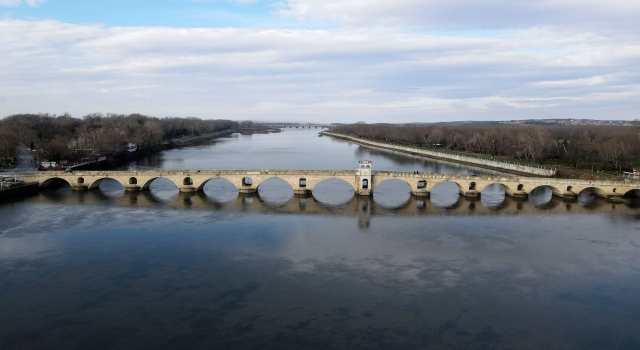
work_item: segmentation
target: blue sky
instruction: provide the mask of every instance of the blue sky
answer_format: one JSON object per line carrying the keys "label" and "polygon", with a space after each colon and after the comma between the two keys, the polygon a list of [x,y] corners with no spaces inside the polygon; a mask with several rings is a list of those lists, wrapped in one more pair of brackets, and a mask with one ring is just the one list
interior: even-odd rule
{"label": "blue sky", "polygon": [[452,120],[490,120],[548,118],[640,119],[640,2],[623,0],[545,0],[531,1],[473,0],[350,0],[204,1],[178,0],[135,1],[0,0],[0,117],[17,113],[65,113],[80,116],[93,112],[140,113],[158,116],[181,116],[278,121],[302,120],[332,122],[432,122]]}
{"label": "blue sky", "polygon": [[325,26],[327,24],[311,23],[292,18],[284,18],[273,13],[281,7],[282,1],[272,1],[240,2],[233,1],[147,0],[126,1],[122,0],[96,1],[78,1],[50,0],[41,4],[30,6],[24,2],[0,8],[0,17],[27,20],[52,19],[67,23],[82,24],[100,24],[108,26],[163,26],[192,28],[205,27],[298,28]]}

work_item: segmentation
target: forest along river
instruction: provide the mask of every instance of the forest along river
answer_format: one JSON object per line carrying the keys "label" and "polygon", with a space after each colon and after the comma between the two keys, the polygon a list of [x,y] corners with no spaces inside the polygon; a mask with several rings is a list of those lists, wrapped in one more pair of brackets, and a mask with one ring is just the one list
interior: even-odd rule
{"label": "forest along river", "polygon": [[[551,198],[551,192],[541,188],[524,201],[505,198],[499,185],[485,189],[479,202],[458,197],[455,184],[436,185],[430,199],[412,198],[407,185],[399,181],[388,181],[375,188],[374,198],[354,197],[352,186],[336,179],[317,184],[311,197],[297,197],[284,181],[271,178],[260,185],[258,195],[240,195],[226,180],[211,180],[200,194],[180,194],[171,182],[158,179],[148,192],[128,193],[115,181],[104,181],[98,191],[72,192],[68,186],[0,205],[0,349],[82,348],[87,349],[137,348],[158,349],[194,348],[277,349],[384,348],[389,349],[460,348],[485,349],[640,349],[640,213],[638,202],[614,204],[582,194],[573,204]],[[227,137],[201,146],[167,151],[126,169],[356,169],[358,160],[371,159],[375,170],[486,174],[483,170],[363,147],[352,143],[316,136],[318,130],[288,130],[278,134]]]}

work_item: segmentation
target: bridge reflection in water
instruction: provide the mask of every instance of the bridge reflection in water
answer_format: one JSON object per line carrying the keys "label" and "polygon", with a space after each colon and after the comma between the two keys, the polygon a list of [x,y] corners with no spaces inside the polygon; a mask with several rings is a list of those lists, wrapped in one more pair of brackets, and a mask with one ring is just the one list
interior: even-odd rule
{"label": "bridge reflection in water", "polygon": [[430,198],[411,195],[400,203],[390,204],[388,198],[380,198],[365,196],[350,196],[344,201],[323,202],[313,195],[293,195],[275,200],[258,192],[249,194],[235,193],[233,197],[226,195],[222,201],[216,196],[211,196],[204,192],[186,193],[166,190],[133,192],[118,190],[72,191],[68,186],[57,190],[46,189],[35,196],[64,205],[111,205],[134,208],[152,208],[163,207],[176,210],[227,211],[232,212],[254,212],[276,214],[343,215],[356,217],[361,228],[369,227],[371,217],[381,215],[408,216],[462,216],[485,215],[533,215],[613,213],[640,215],[640,202],[636,199],[617,204],[596,196],[584,195],[579,197],[577,201],[567,201],[542,191],[525,200],[508,196],[489,203],[477,198],[471,198],[460,195],[445,203]]}

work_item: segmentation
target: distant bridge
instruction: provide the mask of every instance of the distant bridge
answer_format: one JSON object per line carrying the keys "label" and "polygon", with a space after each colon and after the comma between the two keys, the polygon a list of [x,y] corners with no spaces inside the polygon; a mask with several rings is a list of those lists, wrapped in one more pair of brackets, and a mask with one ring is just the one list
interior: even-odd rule
{"label": "distant bridge", "polygon": [[387,180],[398,180],[406,182],[414,196],[429,196],[433,187],[440,183],[451,182],[457,185],[460,193],[466,197],[475,198],[480,197],[482,190],[489,185],[498,184],[502,185],[506,195],[525,199],[534,188],[545,186],[549,187],[555,196],[567,199],[574,199],[582,192],[590,192],[600,197],[615,201],[626,195],[640,196],[640,181],[624,180],[587,180],[507,176],[479,176],[456,174],[441,174],[383,171],[372,171],[370,161],[361,161],[358,170],[162,170],[116,171],[39,172],[17,177],[22,181],[39,183],[40,187],[46,187],[57,178],[69,183],[74,190],[89,190],[98,188],[101,182],[106,179],[112,179],[120,182],[126,191],[135,191],[148,190],[152,182],[159,178],[165,178],[173,182],[181,192],[201,192],[208,181],[219,178],[228,180],[242,193],[255,193],[262,182],[270,178],[279,178],[287,182],[293,189],[295,194],[310,194],[318,183],[328,179],[338,179],[349,183],[357,195],[371,195],[377,186]]}
{"label": "distant bridge", "polygon": [[327,129],[331,127],[331,125],[327,124],[305,124],[283,123],[273,123],[271,124],[265,124],[263,125],[267,127],[282,128],[296,128],[306,129],[304,128],[312,129],[312,128],[316,129],[320,128],[321,129]]}

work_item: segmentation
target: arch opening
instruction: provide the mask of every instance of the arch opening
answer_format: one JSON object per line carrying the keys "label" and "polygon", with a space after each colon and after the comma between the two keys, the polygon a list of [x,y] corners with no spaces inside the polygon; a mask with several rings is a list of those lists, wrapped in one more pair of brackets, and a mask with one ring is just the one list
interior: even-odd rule
{"label": "arch opening", "polygon": [[397,209],[405,207],[411,199],[411,186],[405,181],[398,179],[388,179],[376,185],[373,194],[373,201],[381,207],[388,209]]}
{"label": "arch opening", "polygon": [[517,189],[517,191],[523,191],[524,189],[524,185],[522,184],[518,184]]}
{"label": "arch opening", "polygon": [[368,189],[369,187],[369,180],[367,179],[363,179],[362,182],[362,188],[364,189]]}
{"label": "arch opening", "polygon": [[468,187],[469,187],[470,192],[472,190],[476,190],[476,184],[475,182],[471,182]]}
{"label": "arch opening", "polygon": [[120,194],[125,191],[125,186],[120,181],[110,178],[103,178],[95,181],[89,185],[89,189],[99,189],[104,193],[108,195],[115,195]]}
{"label": "arch opening", "polygon": [[353,184],[341,179],[331,178],[320,181],[312,187],[312,197],[323,206],[333,208],[342,208],[354,199],[355,190]]}
{"label": "arch opening", "polygon": [[192,186],[193,184],[193,179],[190,177],[185,177],[183,180],[183,185],[186,186]]}
{"label": "arch opening", "polygon": [[640,198],[640,189],[634,189],[627,191],[623,196],[623,198],[637,199]]}
{"label": "arch opening", "polygon": [[77,180],[77,183],[80,184],[84,184],[85,181],[83,177],[79,177]]}
{"label": "arch opening", "polygon": [[40,183],[40,188],[43,188],[50,187],[53,189],[64,187],[66,185],[72,186],[71,185],[67,180],[61,178],[55,177],[46,180]]}
{"label": "arch opening", "polygon": [[248,187],[253,185],[253,180],[249,177],[244,177],[242,180],[242,186],[244,186]]}
{"label": "arch opening", "polygon": [[440,209],[451,209],[457,206],[460,198],[460,194],[461,190],[460,185],[455,182],[449,181],[437,183],[432,189],[430,199],[434,206]]}
{"label": "arch opening", "polygon": [[306,188],[306,178],[300,178],[299,181],[299,187],[302,188]]}
{"label": "arch opening", "polygon": [[572,186],[567,186],[567,192],[572,192],[573,189]]}
{"label": "arch opening", "polygon": [[530,202],[537,208],[544,208],[548,207],[552,204],[552,200],[554,195],[561,196],[561,192],[556,188],[552,186],[544,185],[533,188],[530,192],[528,197]]}
{"label": "arch opening", "polygon": [[198,190],[202,190],[205,194],[206,198],[214,203],[219,204],[229,202],[237,198],[238,194],[238,190],[234,184],[230,181],[226,179],[222,178],[213,178],[207,180],[200,186]]}
{"label": "arch opening", "polygon": [[579,194],[586,193],[591,194],[595,196],[601,197],[605,197],[606,195],[605,191],[602,190],[602,189],[595,187],[589,187],[582,189],[579,193]]}
{"label": "arch opening", "polygon": [[138,178],[132,177],[129,180],[129,184],[132,185],[137,185],[138,182],[137,179]]}
{"label": "arch opening", "polygon": [[178,186],[172,181],[166,178],[161,177],[157,177],[146,181],[142,188],[144,190],[148,190],[152,193],[154,197],[161,201],[165,201],[173,199],[178,195]]}
{"label": "arch opening", "polygon": [[483,188],[481,194],[480,198],[482,205],[490,209],[499,209],[504,207],[506,199],[506,194],[508,189],[505,185],[498,183],[493,183]]}
{"label": "arch opening", "polygon": [[424,180],[420,180],[419,182],[418,180],[417,187],[418,189],[422,189],[426,188],[427,184],[428,183]]}
{"label": "arch opening", "polygon": [[594,209],[599,206],[598,202],[603,200],[597,198],[599,197],[594,192],[586,191],[582,191],[578,194],[577,199],[578,203],[583,207],[590,208]]}
{"label": "arch opening", "polygon": [[294,189],[288,182],[281,178],[277,177],[273,177],[266,179],[259,184],[257,188],[259,199],[268,206],[275,207],[281,207],[291,200],[294,194]]}

